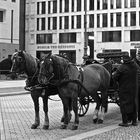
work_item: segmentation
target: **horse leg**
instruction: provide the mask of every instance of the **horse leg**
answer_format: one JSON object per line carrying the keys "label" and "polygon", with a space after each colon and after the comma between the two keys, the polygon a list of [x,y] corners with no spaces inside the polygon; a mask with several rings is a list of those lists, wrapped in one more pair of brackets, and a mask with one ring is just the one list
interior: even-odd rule
{"label": "horse leg", "polygon": [[[78,129],[79,121],[78,108],[78,103],[77,102],[78,98],[77,100],[78,96],[77,98],[73,98],[73,110],[75,114],[75,121],[72,127],[72,130],[77,130]],[[76,94],[76,93],[75,92],[75,94]]]}
{"label": "horse leg", "polygon": [[[68,112],[69,110],[68,114],[69,122],[70,122],[72,115],[71,113],[72,109],[72,101],[73,100],[69,99],[69,107]],[[63,115],[61,119],[61,122],[64,122],[65,116],[63,112]]]}
{"label": "horse leg", "polygon": [[61,124],[61,129],[66,129],[68,125],[69,121],[69,116],[68,118],[69,110],[69,104],[68,106],[69,102],[68,104],[69,99],[66,97],[61,97],[63,105],[64,117],[64,121],[62,126]]}
{"label": "horse leg", "polygon": [[92,95],[92,97],[96,103],[96,105],[95,109],[93,113],[93,122],[96,123],[97,123],[98,119],[98,114],[101,104],[101,99],[98,94],[97,92],[93,92],[95,93],[93,97]]}
{"label": "horse leg", "polygon": [[43,101],[43,109],[45,114],[44,121],[43,129],[45,129],[45,130],[49,128],[49,123],[48,110],[48,95],[47,97],[45,96],[42,97]]}
{"label": "horse leg", "polygon": [[105,91],[106,92],[102,92],[101,96],[102,100],[101,111],[98,121],[98,123],[103,123],[105,112],[107,112],[108,100],[107,92]]}
{"label": "horse leg", "polygon": [[33,125],[32,123],[31,129],[36,129],[40,124],[39,110],[39,96],[32,95],[35,93],[32,94],[31,92],[31,96],[32,98],[34,103],[35,113],[35,121]]}

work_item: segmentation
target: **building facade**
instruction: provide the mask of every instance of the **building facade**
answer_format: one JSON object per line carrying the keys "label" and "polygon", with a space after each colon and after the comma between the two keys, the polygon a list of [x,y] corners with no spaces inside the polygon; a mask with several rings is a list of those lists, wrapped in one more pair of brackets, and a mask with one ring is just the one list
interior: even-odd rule
{"label": "building facade", "polygon": [[0,61],[11,56],[15,51],[16,50],[18,50],[19,46],[19,0],[0,0]]}
{"label": "building facade", "polygon": [[[57,54],[67,54],[71,61],[80,65],[83,61],[83,57],[86,53],[91,58],[96,59],[96,55],[101,52],[106,51],[118,51],[116,50],[126,51],[130,52],[130,49],[140,48],[140,4],[139,0],[26,0],[26,18],[25,41],[26,51],[39,58],[45,54],[51,52]],[[88,41],[87,45],[85,47],[86,41]]]}

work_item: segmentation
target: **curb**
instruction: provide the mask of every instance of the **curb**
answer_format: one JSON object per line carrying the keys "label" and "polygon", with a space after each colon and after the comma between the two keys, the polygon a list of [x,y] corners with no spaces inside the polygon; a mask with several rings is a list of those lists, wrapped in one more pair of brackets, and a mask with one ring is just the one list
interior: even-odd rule
{"label": "curb", "polygon": [[14,92],[4,93],[0,93],[0,97],[13,96],[19,95],[23,95],[30,94],[30,92],[28,91],[17,91],[19,92]]}

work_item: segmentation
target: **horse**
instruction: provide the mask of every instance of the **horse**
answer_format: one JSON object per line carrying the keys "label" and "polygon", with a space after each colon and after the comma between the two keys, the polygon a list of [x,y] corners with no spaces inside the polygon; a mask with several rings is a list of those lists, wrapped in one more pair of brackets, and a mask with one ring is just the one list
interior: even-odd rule
{"label": "horse", "polygon": [[[107,91],[109,87],[110,83],[110,74],[107,69],[103,66],[99,64],[92,64],[82,67],[80,72],[76,66],[65,59],[54,54],[48,54],[41,63],[39,73],[38,80],[40,84],[45,85],[52,83],[53,79],[57,79],[55,84],[58,87],[59,95],[62,101],[64,107],[64,111],[65,117],[64,122],[61,126],[62,129],[66,129],[68,125],[69,121],[68,120],[68,109],[69,99],[73,100],[72,101],[72,108],[74,112],[75,116],[74,124],[72,126],[72,130],[74,130],[78,129],[79,121],[77,100],[78,96],[80,97],[91,96],[94,100],[96,102],[96,106],[93,115],[93,122],[96,123],[103,123],[104,115],[105,112],[107,112],[107,105],[108,100]],[[99,91],[102,93],[100,95],[96,92]],[[101,110],[100,116],[99,114],[99,110]]]}
{"label": "horse", "polygon": [[[27,76],[26,85],[25,89],[31,91],[31,97],[33,101],[34,105],[35,113],[35,120],[31,127],[31,129],[36,129],[40,124],[39,106],[39,97],[42,97],[43,103],[43,108],[45,116],[44,119],[43,129],[48,129],[49,127],[48,107],[48,100],[49,96],[58,94],[57,86],[49,85],[43,89],[44,88],[36,88],[39,83],[38,82],[38,77],[40,61],[36,58],[35,58],[31,55],[28,53],[24,51],[20,51],[15,53],[14,53],[12,57],[12,65],[11,72],[15,72],[19,74],[21,73],[25,73]],[[62,122],[64,118],[64,115],[61,120]]]}

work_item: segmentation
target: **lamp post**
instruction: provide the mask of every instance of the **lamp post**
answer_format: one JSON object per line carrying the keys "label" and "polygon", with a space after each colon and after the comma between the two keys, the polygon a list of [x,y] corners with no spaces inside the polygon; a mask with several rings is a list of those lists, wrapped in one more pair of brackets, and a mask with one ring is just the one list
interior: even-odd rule
{"label": "lamp post", "polygon": [[85,28],[84,35],[84,57],[83,55],[84,63],[86,61],[88,57],[87,52],[88,40],[87,36],[88,38],[87,33],[87,0],[84,0],[84,9],[85,13],[84,18],[84,30]]}

